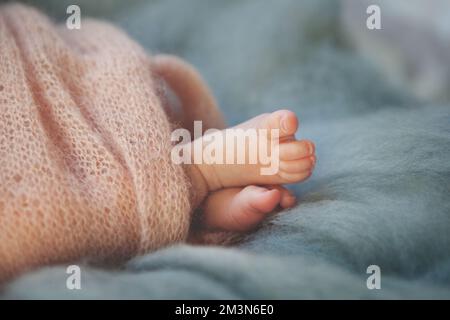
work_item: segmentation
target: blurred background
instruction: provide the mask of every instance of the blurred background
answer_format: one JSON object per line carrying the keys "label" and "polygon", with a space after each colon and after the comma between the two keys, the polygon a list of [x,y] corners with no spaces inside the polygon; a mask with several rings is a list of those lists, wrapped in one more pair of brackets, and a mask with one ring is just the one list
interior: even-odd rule
{"label": "blurred background", "polygon": [[[130,1],[110,0],[91,1],[87,0],[27,0],[22,2],[38,7],[56,20],[63,22],[68,16],[66,9],[71,3],[80,5],[82,18],[95,17],[109,20],[125,29],[130,35],[151,52],[173,53],[183,57],[199,68],[216,95],[229,120],[234,123],[257,113],[280,107],[298,106],[309,109],[302,117],[308,120],[346,115],[346,111],[363,112],[362,104],[379,109],[383,104],[410,105],[413,97],[423,101],[446,102],[450,97],[450,2],[445,0],[354,1],[350,0],[283,0],[277,1],[239,0],[217,1],[203,0],[134,0]],[[381,9],[382,30],[369,30],[366,26],[366,8],[371,4],[378,4]],[[402,94],[391,94],[392,87],[400,90]],[[373,70],[369,74],[360,68]],[[379,101],[380,93],[385,101]],[[389,81],[389,86],[382,84]]]}

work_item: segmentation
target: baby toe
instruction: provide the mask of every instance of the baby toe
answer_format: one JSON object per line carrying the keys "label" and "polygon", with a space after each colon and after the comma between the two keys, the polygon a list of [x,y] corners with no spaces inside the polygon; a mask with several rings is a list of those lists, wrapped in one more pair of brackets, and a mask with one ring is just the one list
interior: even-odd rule
{"label": "baby toe", "polygon": [[274,186],[269,186],[269,188],[279,190],[281,194],[281,199],[279,205],[283,208],[288,208],[293,207],[296,203],[296,198],[294,194],[290,191],[284,187],[280,185],[272,185]]}
{"label": "baby toe", "polygon": [[299,140],[301,141],[295,140],[297,141],[292,141],[280,144],[279,149],[279,156],[281,160],[288,161],[295,160],[314,155],[314,148],[315,150],[314,144],[309,141],[305,140]]}
{"label": "baby toe", "polygon": [[278,174],[279,177],[282,181],[282,183],[287,183],[287,184],[300,182],[305,180],[311,176],[312,172],[312,170],[307,170],[309,171],[305,171],[297,173],[288,173],[283,171],[279,171]]}
{"label": "baby toe", "polygon": [[298,119],[294,112],[287,110],[278,110],[261,118],[259,127],[262,128],[271,130],[274,129],[279,129],[279,138],[285,137],[287,136],[294,135],[298,128]]}
{"label": "baby toe", "polygon": [[279,165],[279,169],[287,173],[298,173],[311,170],[313,169],[316,160],[314,155],[305,158],[301,158],[297,160],[285,161],[281,161]]}
{"label": "baby toe", "polygon": [[281,197],[281,192],[277,189],[268,189],[260,187],[254,186],[248,186],[242,191],[242,195],[246,194],[245,195],[247,202],[247,206],[246,210],[248,214],[249,212],[258,213],[267,213],[272,211],[277,206],[280,201]]}

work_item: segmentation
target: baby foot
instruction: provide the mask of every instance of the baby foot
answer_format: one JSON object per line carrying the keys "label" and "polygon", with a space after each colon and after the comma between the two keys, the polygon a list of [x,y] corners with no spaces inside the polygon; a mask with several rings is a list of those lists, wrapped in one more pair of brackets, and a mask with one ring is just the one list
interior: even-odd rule
{"label": "baby foot", "polygon": [[275,186],[267,188],[258,186],[248,186],[244,188],[229,188],[217,191],[208,196],[203,207],[203,216],[202,220],[204,225],[207,229],[217,229],[231,231],[246,231],[252,229],[264,219],[268,213],[272,212],[278,205],[282,208],[288,208],[293,206],[296,201],[295,197],[286,189],[280,186]]}
{"label": "baby foot", "polygon": [[[296,141],[294,135],[298,127],[298,120],[296,116],[293,112],[286,110],[281,110],[268,114],[264,114],[256,117],[235,127],[217,132],[222,136],[223,141],[215,139],[207,145],[209,149],[211,143],[219,143],[224,155],[235,150],[229,150],[224,142],[228,130],[243,129],[241,130],[254,129],[263,129],[265,136],[258,135],[258,146],[271,144],[272,139],[276,139],[279,146],[278,163],[279,168],[275,174],[269,175],[261,175],[261,168],[267,166],[259,162],[252,164],[247,163],[243,164],[208,164],[204,162],[199,164],[194,165],[203,178],[209,191],[215,191],[223,188],[245,186],[254,184],[263,185],[294,183],[302,181],[306,179],[311,175],[316,161],[314,144],[310,141],[304,140]],[[248,155],[259,151],[249,149],[249,142],[236,147],[244,150],[237,150],[235,154],[242,153]],[[202,139],[198,139],[192,142],[192,149],[200,148],[204,150],[206,146]],[[279,135],[278,137],[271,134],[271,129],[278,129]]]}

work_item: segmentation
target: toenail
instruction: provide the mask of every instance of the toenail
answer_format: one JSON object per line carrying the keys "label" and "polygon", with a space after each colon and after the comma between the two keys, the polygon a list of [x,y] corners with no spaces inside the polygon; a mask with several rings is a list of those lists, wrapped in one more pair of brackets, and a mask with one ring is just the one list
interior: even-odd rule
{"label": "toenail", "polygon": [[316,158],[313,156],[310,158],[313,166],[314,166],[316,162]]}
{"label": "toenail", "polygon": [[289,132],[289,129],[288,116],[284,115],[281,121],[281,125],[282,129],[286,132]]}
{"label": "toenail", "polygon": [[312,154],[314,153],[314,145],[313,144],[309,142],[309,153]]}

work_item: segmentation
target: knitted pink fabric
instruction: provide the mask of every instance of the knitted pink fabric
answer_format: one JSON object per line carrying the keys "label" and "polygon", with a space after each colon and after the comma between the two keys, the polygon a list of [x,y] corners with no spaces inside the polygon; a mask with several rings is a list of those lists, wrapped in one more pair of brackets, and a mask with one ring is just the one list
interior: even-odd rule
{"label": "knitted pink fabric", "polygon": [[186,238],[190,221],[191,201],[189,182],[183,168],[170,162],[170,133],[172,129],[155,91],[151,73],[151,60],[140,47],[120,31],[105,23],[83,20],[81,30],[69,30],[62,26],[55,26],[44,16],[35,10],[21,5],[8,5],[0,8],[0,279],[35,266],[83,258],[105,261],[127,258]]}

